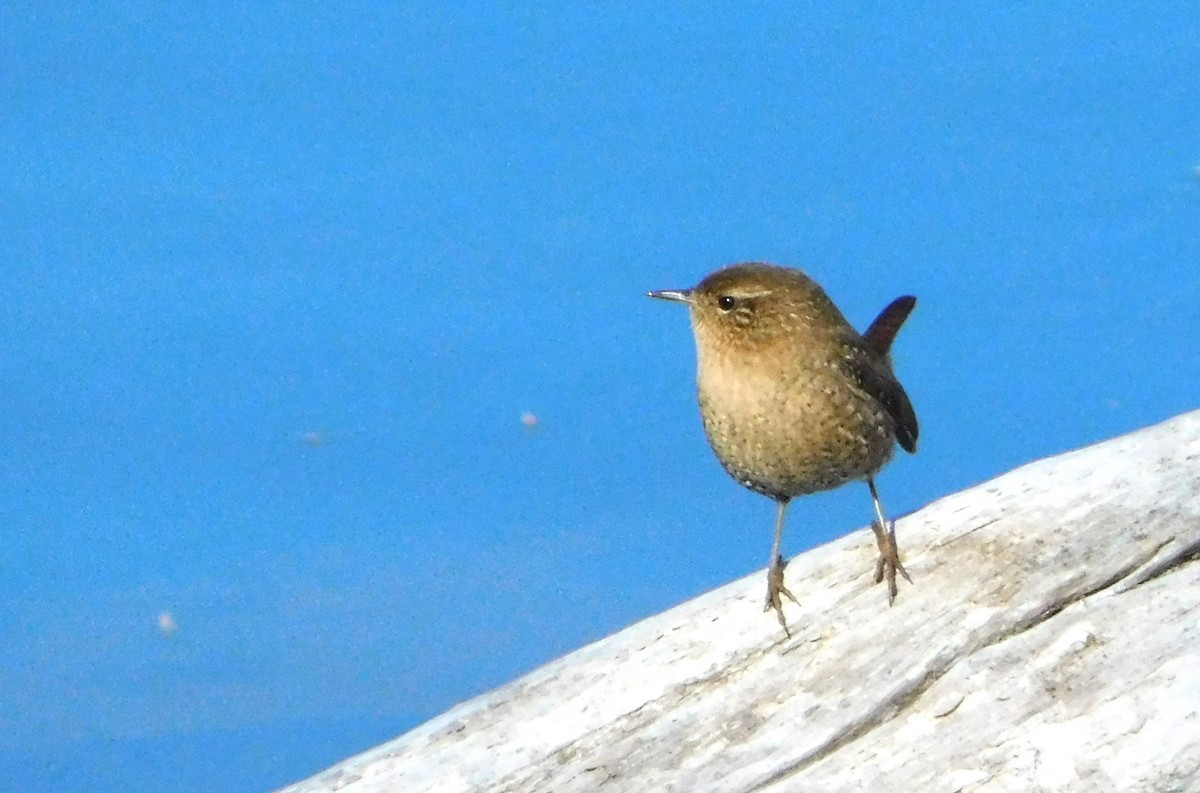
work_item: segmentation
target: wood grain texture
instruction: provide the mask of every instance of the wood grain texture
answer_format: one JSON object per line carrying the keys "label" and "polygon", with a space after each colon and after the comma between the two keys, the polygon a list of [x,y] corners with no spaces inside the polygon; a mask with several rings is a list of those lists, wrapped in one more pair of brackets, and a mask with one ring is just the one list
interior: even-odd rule
{"label": "wood grain texture", "polygon": [[616,791],[1133,791],[1200,790],[1200,554],[1200,411],[1099,445],[1034,463],[930,505],[896,523],[915,582],[890,609],[870,580],[876,546],[868,529],[799,556],[788,566],[788,582],[802,605],[789,607],[790,640],[761,611],[761,571],[658,615],[466,703],[395,740],[286,789],[290,793]]}

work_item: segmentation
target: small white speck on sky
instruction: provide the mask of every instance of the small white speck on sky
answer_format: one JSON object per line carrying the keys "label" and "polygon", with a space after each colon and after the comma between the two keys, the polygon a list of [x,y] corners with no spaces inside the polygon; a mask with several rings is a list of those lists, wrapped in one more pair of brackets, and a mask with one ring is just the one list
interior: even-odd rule
{"label": "small white speck on sky", "polygon": [[174,636],[178,633],[179,627],[174,617],[170,611],[161,611],[157,617],[156,624],[159,634],[165,638],[170,638]]}

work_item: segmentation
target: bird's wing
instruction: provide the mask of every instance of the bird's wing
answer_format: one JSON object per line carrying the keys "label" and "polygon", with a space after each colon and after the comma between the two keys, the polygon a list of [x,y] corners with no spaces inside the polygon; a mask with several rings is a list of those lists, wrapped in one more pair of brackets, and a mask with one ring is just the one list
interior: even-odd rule
{"label": "bird's wing", "polygon": [[897,441],[909,454],[916,451],[919,428],[914,409],[904,389],[895,377],[888,365],[871,352],[859,349],[858,354],[849,357],[850,372],[853,377],[868,394],[879,402],[893,419]]}

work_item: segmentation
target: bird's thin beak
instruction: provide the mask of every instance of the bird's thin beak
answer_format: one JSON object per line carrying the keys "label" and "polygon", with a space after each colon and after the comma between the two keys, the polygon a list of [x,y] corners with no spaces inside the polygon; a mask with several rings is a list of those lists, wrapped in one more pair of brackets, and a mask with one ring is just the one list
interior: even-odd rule
{"label": "bird's thin beak", "polygon": [[692,298],[692,290],[662,290],[660,291],[652,291],[648,292],[648,296],[655,298],[684,303],[690,303]]}

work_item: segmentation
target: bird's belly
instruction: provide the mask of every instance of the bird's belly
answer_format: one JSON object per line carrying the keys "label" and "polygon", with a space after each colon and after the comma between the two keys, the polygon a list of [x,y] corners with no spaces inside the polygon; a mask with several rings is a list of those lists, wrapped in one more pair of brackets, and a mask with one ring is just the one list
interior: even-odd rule
{"label": "bird's belly", "polygon": [[894,445],[894,428],[884,409],[862,391],[839,388],[832,393],[813,383],[809,388],[778,391],[766,389],[752,396],[740,392],[734,399],[722,399],[723,394],[700,390],[701,413],[709,442],[726,471],[744,486],[779,500],[830,489],[874,474],[890,459]]}

